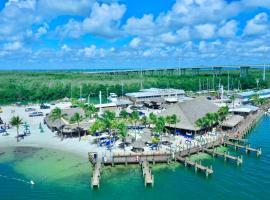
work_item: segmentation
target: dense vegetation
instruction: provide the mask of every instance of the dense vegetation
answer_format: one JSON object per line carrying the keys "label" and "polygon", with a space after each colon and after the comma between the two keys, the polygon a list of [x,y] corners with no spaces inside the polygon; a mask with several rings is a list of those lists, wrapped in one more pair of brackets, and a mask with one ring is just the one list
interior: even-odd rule
{"label": "dense vegetation", "polygon": [[[226,90],[228,83],[228,71],[222,71],[213,75],[213,72],[209,71],[201,71],[199,76],[194,76],[191,71],[187,71],[186,75],[181,75],[176,72],[174,73],[169,72],[161,73],[147,73],[142,75],[138,73],[108,74],[97,74],[73,72],[13,72],[0,72],[0,104],[15,102],[19,101],[24,102],[51,101],[66,97],[71,97],[76,98],[80,97],[80,89],[81,87],[82,97],[87,98],[90,93],[92,97],[97,96],[100,90],[105,96],[107,92],[114,92],[120,95],[123,93],[137,91],[142,87],[147,88],[151,87],[168,88],[181,88],[190,91],[197,91],[200,89],[217,89],[219,84],[223,85]],[[267,70],[266,78],[267,82],[262,80],[262,70],[252,70],[247,77],[240,78],[239,71],[235,71],[229,70],[229,77],[230,89],[237,88],[241,89],[256,88],[257,86],[257,80],[259,80],[258,84],[259,88],[265,88],[270,86],[270,74]]]}

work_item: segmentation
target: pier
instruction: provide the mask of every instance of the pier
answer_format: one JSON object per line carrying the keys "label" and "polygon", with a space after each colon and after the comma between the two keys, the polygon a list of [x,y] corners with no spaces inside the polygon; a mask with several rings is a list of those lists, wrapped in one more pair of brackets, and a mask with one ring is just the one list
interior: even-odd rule
{"label": "pier", "polygon": [[91,186],[99,188],[100,184],[100,178],[101,174],[102,166],[126,165],[131,164],[137,164],[141,166],[145,186],[149,185],[154,186],[154,176],[151,171],[150,164],[163,163],[168,163],[175,161],[177,161],[184,164],[185,167],[189,167],[193,168],[196,173],[199,171],[205,174],[206,178],[214,172],[212,166],[204,166],[201,162],[197,162],[193,161],[188,158],[189,156],[203,152],[207,153],[213,156],[220,157],[224,159],[224,161],[230,161],[234,162],[238,165],[243,164],[243,156],[235,156],[231,155],[226,152],[219,152],[214,148],[222,146],[229,146],[234,147],[235,150],[240,149],[244,149],[246,153],[253,152],[259,157],[262,153],[262,148],[251,148],[249,144],[245,145],[241,145],[247,143],[247,140],[242,138],[255,126],[259,119],[263,116],[263,112],[261,111],[256,113],[247,117],[244,121],[238,128],[237,133],[228,135],[221,134],[216,138],[212,141],[207,141],[198,145],[191,146],[187,148],[183,148],[177,151],[173,152],[163,152],[161,151],[141,153],[128,153],[124,152],[118,153],[112,153],[105,155],[101,157],[97,157],[97,153],[93,152],[89,154],[89,161],[93,164],[94,168],[92,178]]}
{"label": "pier", "polygon": [[144,179],[145,185],[145,186],[149,185],[153,186],[154,184],[154,176],[152,175],[148,161],[144,160],[141,165],[142,167],[142,171]]}
{"label": "pier", "polygon": [[189,167],[194,167],[196,173],[199,170],[205,173],[206,177],[208,177],[210,173],[211,175],[213,172],[212,166],[209,167],[205,166],[204,166],[200,163],[194,162],[186,158],[182,157],[178,155],[176,157],[177,161],[178,161],[184,164],[186,166],[184,167],[191,166]]}
{"label": "pier", "polygon": [[100,186],[100,181],[101,171],[102,165],[101,160],[98,160],[94,166],[93,176],[92,177],[91,182],[92,188],[96,187],[99,188]]}
{"label": "pier", "polygon": [[236,143],[228,142],[229,141],[223,143],[225,144],[223,145],[227,146],[231,146],[235,148],[235,150],[238,149],[244,149],[246,153],[252,152],[256,153],[257,156],[260,156],[262,153],[262,149],[260,148],[251,148],[249,144],[245,145],[241,145]]}
{"label": "pier", "polygon": [[213,156],[214,158],[214,156],[218,156],[224,158],[224,161],[230,160],[236,162],[237,165],[239,165],[243,163],[243,159],[242,156],[234,156],[227,154],[229,153],[224,152],[224,153],[216,151],[215,149],[204,149],[204,153],[205,152]]}

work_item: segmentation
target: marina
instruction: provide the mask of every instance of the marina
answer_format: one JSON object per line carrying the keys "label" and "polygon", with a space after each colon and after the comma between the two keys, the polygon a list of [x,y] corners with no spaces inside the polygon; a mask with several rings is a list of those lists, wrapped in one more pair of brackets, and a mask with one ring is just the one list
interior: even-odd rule
{"label": "marina", "polygon": [[255,153],[257,157],[262,155],[262,148],[251,148],[249,144],[247,145],[240,145],[239,142],[244,141],[244,138],[248,131],[249,133],[263,115],[263,110],[249,117],[244,122],[239,128],[241,136],[240,138],[238,132],[238,137],[227,137],[226,134],[218,137],[212,141],[208,142],[177,152],[167,153],[163,152],[147,153],[120,153],[114,154],[110,157],[105,157],[99,158],[97,153],[88,153],[90,163],[91,162],[95,169],[93,173],[92,186],[100,187],[100,175],[101,165],[109,165],[113,166],[117,164],[127,165],[132,164],[137,164],[142,166],[142,170],[145,184],[145,186],[149,185],[154,186],[154,179],[149,166],[149,163],[155,164],[158,163],[169,163],[177,161],[181,163],[186,167],[192,167],[196,173],[199,171],[205,174],[206,177],[214,173],[213,166],[205,166],[200,163],[192,161],[188,158],[190,155],[197,154],[203,152],[207,153],[213,156],[220,157],[224,159],[224,161],[230,161],[236,163],[238,166],[243,164],[243,156],[233,156],[226,152],[218,152],[215,148],[222,146],[227,146],[234,147],[234,150],[239,150],[244,149],[246,153],[253,152]]}

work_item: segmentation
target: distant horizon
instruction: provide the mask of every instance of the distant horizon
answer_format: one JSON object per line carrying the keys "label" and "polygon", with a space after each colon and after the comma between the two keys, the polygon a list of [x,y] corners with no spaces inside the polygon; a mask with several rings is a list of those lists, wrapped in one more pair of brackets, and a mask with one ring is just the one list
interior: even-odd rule
{"label": "distant horizon", "polygon": [[168,67],[218,65],[225,64],[258,63],[267,63],[270,59],[270,1],[234,0],[149,0],[145,1],[139,0],[58,0],[1,0],[0,5],[0,70],[58,70],[85,69],[89,70],[102,69],[113,69],[150,68],[160,66]]}

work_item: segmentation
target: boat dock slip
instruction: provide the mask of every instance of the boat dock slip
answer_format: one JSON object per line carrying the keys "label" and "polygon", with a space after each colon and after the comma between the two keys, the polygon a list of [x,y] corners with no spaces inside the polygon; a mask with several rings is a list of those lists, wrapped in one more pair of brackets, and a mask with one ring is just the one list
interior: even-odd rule
{"label": "boat dock slip", "polygon": [[92,179],[92,188],[97,187],[98,189],[100,185],[100,181],[101,171],[102,165],[101,160],[97,160],[97,161],[94,166],[94,169]]}
{"label": "boat dock slip", "polygon": [[153,186],[154,184],[154,177],[151,173],[150,167],[148,161],[144,160],[141,165],[142,167],[142,171],[145,181],[144,179],[145,183],[145,186],[149,185]]}
{"label": "boat dock slip", "polygon": [[206,177],[208,177],[208,175],[213,173],[212,165],[211,167],[204,166],[200,163],[194,162],[186,158],[182,157],[178,155],[177,154],[176,158],[179,162],[184,163],[185,166],[189,166],[194,167],[196,173],[199,170],[203,172],[205,172]]}
{"label": "boat dock slip", "polygon": [[236,149],[245,149],[246,153],[253,152],[255,152],[257,156],[259,156],[263,153],[262,152],[261,148],[251,148],[250,145],[242,145],[235,143],[230,142],[226,141],[228,142],[224,142],[224,145],[231,146],[235,148]]}
{"label": "boat dock slip", "polygon": [[223,157],[224,159],[224,161],[231,160],[231,161],[235,161],[237,164],[238,165],[242,164],[243,163],[243,159],[242,156],[235,156],[229,155],[229,154],[225,152],[225,153],[218,152],[214,149],[206,149],[206,147],[203,151],[207,153],[213,155],[211,156],[216,156]]}

